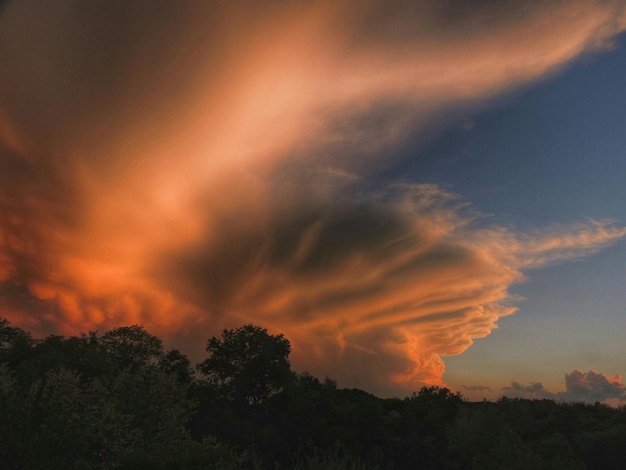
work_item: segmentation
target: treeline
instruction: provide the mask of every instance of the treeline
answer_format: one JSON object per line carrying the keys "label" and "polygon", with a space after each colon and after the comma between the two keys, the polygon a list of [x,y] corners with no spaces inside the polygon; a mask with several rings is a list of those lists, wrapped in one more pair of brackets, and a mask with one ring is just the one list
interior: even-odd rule
{"label": "treeline", "polygon": [[100,335],[93,332],[76,337],[51,336],[36,340],[27,332],[0,319],[0,469],[386,469],[622,469],[626,460],[626,409],[579,403],[563,404],[548,400],[501,399],[497,402],[471,403],[445,388],[427,387],[404,399],[381,399],[357,389],[339,389],[332,379],[322,381],[306,373],[297,375],[289,368],[289,340],[252,325],[226,331],[206,342],[207,358],[195,367],[180,350],[165,350],[162,341],[139,326],[117,328]]}

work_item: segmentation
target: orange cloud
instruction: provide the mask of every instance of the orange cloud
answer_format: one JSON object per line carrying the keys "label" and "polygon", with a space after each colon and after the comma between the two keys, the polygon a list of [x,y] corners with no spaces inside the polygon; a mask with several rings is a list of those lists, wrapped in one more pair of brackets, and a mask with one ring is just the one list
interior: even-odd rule
{"label": "orange cloud", "polygon": [[435,6],[430,2],[333,2],[238,4],[156,1],[129,1],[122,12],[106,1],[81,6],[73,1],[26,0],[5,5],[0,19],[0,175],[0,314],[35,331],[65,331],[141,322],[156,333],[194,337],[201,342],[220,328],[251,320],[284,332],[292,340],[294,365],[359,386],[388,392],[422,383],[441,383],[444,367],[442,356],[460,354],[477,338],[489,335],[499,318],[514,312],[506,289],[523,278],[522,270],[590,254],[625,236],[625,230],[603,220],[526,235],[486,225],[460,199],[432,185],[383,187],[373,191],[360,186],[362,177],[378,170],[378,156],[412,131],[428,132],[435,117],[439,123],[459,109],[549,75],[583,53],[603,48],[626,26],[622,1],[531,2],[525,5],[464,10],[462,5]]}
{"label": "orange cloud", "polygon": [[[307,206],[297,197],[292,208],[275,204],[280,210],[262,219],[268,225],[257,225],[251,212],[242,208],[237,215],[243,222],[226,219],[212,227],[221,234],[219,241],[210,235],[206,244],[202,242],[164,256],[155,276],[161,275],[162,284],[172,287],[177,298],[184,298],[212,313],[213,320],[233,325],[256,321],[286,334],[293,342],[293,363],[316,374],[337,376],[353,385],[388,393],[404,387],[408,391],[423,383],[442,384],[444,365],[441,357],[463,353],[475,339],[489,335],[499,319],[516,311],[507,288],[525,278],[520,270],[543,265],[546,257],[554,261],[565,259],[558,251],[559,245],[545,244],[538,235],[519,234],[496,227],[488,228],[479,223],[477,214],[449,193],[431,185],[406,185],[389,188],[358,204],[337,198],[333,203],[308,201]],[[570,259],[621,239],[626,233],[604,221],[570,227],[563,239]],[[542,250],[527,242],[533,237]],[[557,240],[549,230],[544,238]]]}

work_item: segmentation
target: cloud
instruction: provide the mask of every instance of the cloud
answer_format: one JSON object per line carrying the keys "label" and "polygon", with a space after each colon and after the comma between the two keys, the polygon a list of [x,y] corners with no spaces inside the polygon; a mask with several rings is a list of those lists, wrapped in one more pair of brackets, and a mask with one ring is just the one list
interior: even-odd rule
{"label": "cloud", "polygon": [[[525,278],[519,268],[530,265],[523,252],[512,250],[503,258],[499,253],[518,236],[499,227],[485,228],[478,213],[457,197],[432,185],[398,185],[374,192],[356,204],[352,193],[335,198],[330,205],[325,198],[305,201],[301,196],[262,203],[259,199],[238,205],[237,213],[214,214],[196,242],[161,250],[138,272],[128,272],[117,262],[94,264],[93,260],[62,259],[67,264],[56,267],[40,263],[30,266],[26,277],[11,276],[11,281],[26,286],[30,296],[39,300],[42,311],[21,310],[19,316],[57,317],[72,326],[142,322],[166,331],[188,328],[185,342],[203,343],[209,332],[250,322],[259,323],[286,334],[293,343],[292,357],[295,367],[339,378],[343,383],[387,394],[414,389],[422,384],[441,384],[445,367],[441,357],[463,353],[475,339],[487,336],[496,326],[498,319],[515,311],[507,292],[510,285]],[[612,230],[600,223],[574,229],[612,234]],[[573,235],[582,251],[589,249],[587,238]]]}
{"label": "cloud", "polygon": [[626,229],[614,226],[614,221],[608,220],[598,221],[591,219],[587,222],[566,226],[557,226],[539,233],[531,233],[520,236],[517,242],[513,242],[509,248],[516,252],[524,253],[523,268],[538,268],[546,265],[565,260],[572,260],[593,254],[610,244],[616,239],[622,238],[626,233]]}
{"label": "cloud", "polygon": [[502,389],[502,393],[504,396],[530,399],[555,399],[556,395],[553,393],[545,389],[541,383],[533,383],[529,385],[522,385],[516,381],[512,381],[510,386],[504,387]]}
{"label": "cloud", "polygon": [[624,28],[622,1],[531,2],[499,8],[483,2],[442,2],[400,2],[393,5],[366,1],[240,3],[167,1],[93,2],[26,0],[5,4],[0,19],[0,161],[0,307],[3,315],[35,332],[66,332],[140,322],[156,333],[199,344],[221,328],[251,321],[284,333],[292,340],[294,366],[338,378],[342,383],[391,394],[423,383],[442,384],[443,356],[459,354],[496,327],[498,319],[515,311],[507,291],[529,269],[590,254],[622,238],[626,231],[611,221],[592,221],[525,234],[495,226],[464,200],[434,185],[385,184],[375,178],[409,133],[426,136],[458,118],[456,112],[553,73],[580,55],[603,48]]}
{"label": "cloud", "polygon": [[602,402],[611,399],[617,399],[620,401],[626,401],[626,390],[619,375],[610,377],[592,370],[585,373],[579,370],[575,370],[565,376],[566,390],[565,394],[560,396],[569,401]]}
{"label": "cloud", "polygon": [[590,403],[605,402],[611,400],[626,401],[626,391],[620,375],[610,377],[593,370],[586,372],[575,370],[565,375],[566,390],[562,392],[552,392],[545,389],[541,383],[535,383],[525,386],[513,381],[510,386],[503,387],[502,392],[503,396],[535,399],[550,399],[569,402],[586,402]]}

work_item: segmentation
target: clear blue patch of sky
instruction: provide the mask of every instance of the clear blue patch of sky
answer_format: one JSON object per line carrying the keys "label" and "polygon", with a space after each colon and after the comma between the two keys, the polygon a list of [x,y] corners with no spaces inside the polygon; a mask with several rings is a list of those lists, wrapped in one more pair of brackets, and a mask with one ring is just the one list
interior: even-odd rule
{"label": "clear blue patch of sky", "polygon": [[413,149],[409,146],[403,149],[404,162],[390,177],[438,184],[447,189],[458,193],[481,211],[493,215],[493,221],[518,226],[542,226],[555,222],[565,223],[590,217],[598,219],[609,218],[626,221],[626,42],[623,36],[614,50],[585,57],[554,76],[517,93],[490,110],[474,116],[471,121],[447,131],[426,145]]}

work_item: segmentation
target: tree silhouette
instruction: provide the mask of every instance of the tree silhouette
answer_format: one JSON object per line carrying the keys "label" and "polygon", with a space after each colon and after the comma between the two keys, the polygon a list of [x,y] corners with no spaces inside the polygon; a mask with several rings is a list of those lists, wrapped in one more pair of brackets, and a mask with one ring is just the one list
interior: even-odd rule
{"label": "tree silhouette", "polygon": [[552,400],[502,399],[496,402],[467,402],[461,395],[442,387],[424,387],[410,397],[383,399],[357,389],[344,389],[328,378],[322,382],[306,372],[295,377],[289,366],[290,342],[281,335],[269,335],[265,329],[252,325],[225,331],[207,342],[208,358],[198,366],[207,379],[200,382],[192,372],[187,356],[175,349],[164,352],[161,341],[138,326],[116,328],[100,338],[95,332],[69,337],[54,335],[38,339],[0,318],[0,469],[78,468],[93,469],[188,469],[295,468],[378,468],[481,469],[485,468],[590,469],[623,469],[626,458],[626,407],[614,408],[601,404],[557,403]]}
{"label": "tree silhouette", "polygon": [[242,327],[223,331],[221,338],[213,337],[208,340],[206,350],[209,354],[208,358],[198,365],[198,369],[205,375],[210,383],[216,387],[219,396],[231,400],[250,404],[259,403],[282,390],[292,377],[288,356],[290,352],[290,343],[282,334],[276,335],[269,335],[266,329],[249,324]]}
{"label": "tree silhouette", "polygon": [[150,365],[157,365],[164,356],[164,351],[161,339],[148,333],[142,326],[138,325],[129,326],[119,327],[109,331],[102,336],[100,343],[104,348],[109,358],[116,367],[127,368],[134,371]]}
{"label": "tree silhouette", "polygon": [[31,351],[33,346],[35,343],[31,335],[18,327],[12,327],[7,319],[0,318],[0,361],[6,361],[12,363],[23,359]]}
{"label": "tree silhouette", "polygon": [[191,366],[191,362],[188,357],[177,349],[170,349],[159,362],[160,369],[167,373],[175,375],[179,382],[190,384],[193,380],[193,371]]}

